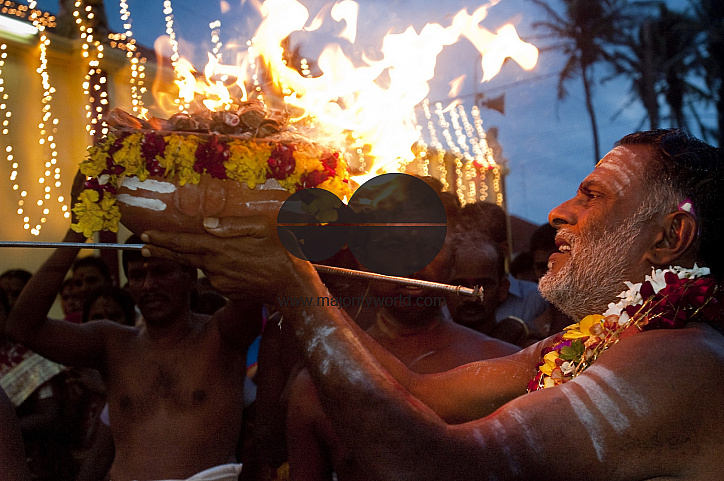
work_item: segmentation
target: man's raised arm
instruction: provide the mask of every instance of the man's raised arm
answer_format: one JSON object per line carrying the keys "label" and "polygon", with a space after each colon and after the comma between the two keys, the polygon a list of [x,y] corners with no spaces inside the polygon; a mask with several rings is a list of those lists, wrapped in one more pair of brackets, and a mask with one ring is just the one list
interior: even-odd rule
{"label": "man's raised arm", "polygon": [[[65,365],[96,367],[101,359],[102,337],[99,329],[95,329],[96,325],[78,325],[67,321],[51,319],[47,317],[67,273],[79,252],[79,248],[57,248],[26,284],[9,315],[6,330],[10,337],[46,358]],[[86,239],[80,234],[69,229],[62,242],[82,242]]]}
{"label": "man's raised arm", "polygon": [[[65,277],[79,252],[78,248],[57,248],[27,283],[8,317],[6,329],[8,335],[16,341],[25,345],[42,356],[65,365],[101,369],[104,361],[106,326],[121,327],[111,322],[89,323],[82,325],[47,318]],[[71,203],[75,201],[83,187],[86,177],[78,170],[74,178],[69,198]],[[84,235],[69,228],[62,241],[76,243],[85,241]],[[76,220],[74,215],[72,221]]]}

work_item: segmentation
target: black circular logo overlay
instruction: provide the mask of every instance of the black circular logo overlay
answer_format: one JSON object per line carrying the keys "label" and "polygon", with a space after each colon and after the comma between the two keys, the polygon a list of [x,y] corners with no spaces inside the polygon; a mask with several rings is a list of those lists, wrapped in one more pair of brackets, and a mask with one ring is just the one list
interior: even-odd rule
{"label": "black circular logo overlay", "polygon": [[427,266],[439,253],[445,240],[447,225],[445,210],[438,194],[423,180],[407,174],[393,173],[376,176],[359,187],[346,205],[328,190],[313,188],[300,190],[288,198],[281,208],[277,220],[277,230],[284,247],[292,254],[302,259],[317,262],[330,258],[347,245],[350,251],[365,268],[373,272],[395,276],[409,276]]}

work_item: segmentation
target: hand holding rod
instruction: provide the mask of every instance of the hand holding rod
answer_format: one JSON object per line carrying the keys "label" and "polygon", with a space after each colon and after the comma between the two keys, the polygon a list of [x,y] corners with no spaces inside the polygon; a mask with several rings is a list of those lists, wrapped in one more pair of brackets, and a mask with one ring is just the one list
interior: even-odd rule
{"label": "hand holding rod", "polygon": [[[465,297],[471,297],[482,303],[484,295],[483,289],[480,285],[473,288],[451,285],[435,282],[403,277],[391,276],[365,271],[313,264],[318,272],[355,278],[359,278],[371,280],[377,280],[407,286],[429,289],[450,293]],[[123,250],[140,250],[145,246],[141,244],[105,243],[65,242],[5,241],[0,241],[0,247],[50,248],[110,249]]]}

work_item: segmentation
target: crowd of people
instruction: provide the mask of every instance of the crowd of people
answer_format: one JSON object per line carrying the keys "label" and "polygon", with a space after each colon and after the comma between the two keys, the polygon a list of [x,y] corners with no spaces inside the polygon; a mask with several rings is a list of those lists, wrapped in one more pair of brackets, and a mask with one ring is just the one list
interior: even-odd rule
{"label": "crowd of people", "polygon": [[[358,302],[343,309],[323,303],[293,306],[278,302],[283,298],[433,298],[435,290],[317,273],[310,263],[291,255],[278,240],[276,226],[262,218],[205,219],[206,235],[150,231],[125,242],[145,245],[143,251],[124,250],[119,257],[124,283],[113,275],[115,267],[74,247],[56,249],[34,274],[17,268],[0,274],[0,480],[291,480],[518,479],[714,480],[722,477],[716,461],[724,449],[724,341],[721,242],[724,206],[724,153],[678,130],[660,130],[627,135],[603,158],[572,199],[551,210],[549,221],[532,235],[529,252],[511,256],[504,210],[492,203],[461,204],[432,178],[422,179],[440,195],[448,220],[446,238],[436,259],[410,277],[468,287],[483,287],[482,300],[446,294],[443,303],[382,304]],[[341,267],[364,269],[345,249],[326,262]],[[55,300],[59,299],[64,319],[48,317]],[[69,229],[63,241],[80,243],[82,236]]]}

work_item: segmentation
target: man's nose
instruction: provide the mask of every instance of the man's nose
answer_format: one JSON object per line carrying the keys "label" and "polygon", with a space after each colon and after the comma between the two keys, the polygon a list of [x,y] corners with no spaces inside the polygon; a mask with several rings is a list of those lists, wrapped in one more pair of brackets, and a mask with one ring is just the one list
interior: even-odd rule
{"label": "man's nose", "polygon": [[551,225],[557,229],[566,224],[575,224],[577,220],[577,217],[574,206],[575,197],[562,203],[551,210],[548,216],[548,220]]}

